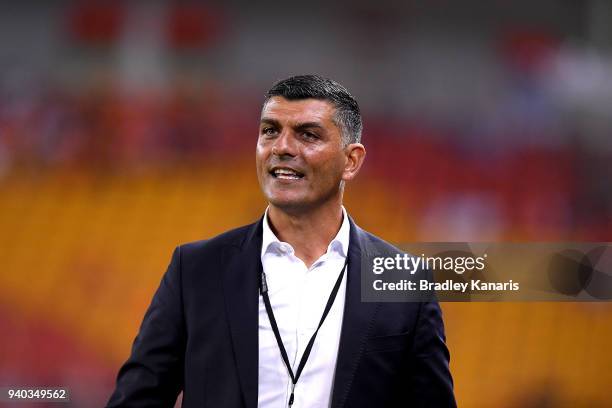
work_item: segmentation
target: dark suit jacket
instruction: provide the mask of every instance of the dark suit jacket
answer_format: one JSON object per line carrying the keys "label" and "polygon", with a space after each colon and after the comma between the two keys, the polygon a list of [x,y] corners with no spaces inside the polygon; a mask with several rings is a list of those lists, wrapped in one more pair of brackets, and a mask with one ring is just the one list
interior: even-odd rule
{"label": "dark suit jacket", "polygon": [[[146,313],[129,358],[119,371],[116,388],[108,403],[108,407],[172,407],[179,393],[183,389],[183,407],[256,407],[258,396],[258,315],[259,280],[261,267],[262,220],[254,224],[230,231],[212,239],[179,246],[175,251],[168,269]],[[456,407],[441,313],[437,302],[367,303],[360,301],[360,271],[362,250],[383,245],[394,250],[390,245],[359,228],[350,219],[349,263],[345,307],[332,398],[332,407]]]}

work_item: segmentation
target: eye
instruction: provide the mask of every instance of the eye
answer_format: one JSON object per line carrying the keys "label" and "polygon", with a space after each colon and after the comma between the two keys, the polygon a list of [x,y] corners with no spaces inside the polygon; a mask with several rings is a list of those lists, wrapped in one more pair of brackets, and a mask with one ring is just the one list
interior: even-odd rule
{"label": "eye", "polygon": [[314,140],[319,139],[319,136],[316,134],[312,132],[308,131],[304,131],[302,134],[304,138],[310,140]]}
{"label": "eye", "polygon": [[272,136],[276,134],[277,132],[275,128],[271,127],[264,127],[261,132],[264,135],[268,136]]}

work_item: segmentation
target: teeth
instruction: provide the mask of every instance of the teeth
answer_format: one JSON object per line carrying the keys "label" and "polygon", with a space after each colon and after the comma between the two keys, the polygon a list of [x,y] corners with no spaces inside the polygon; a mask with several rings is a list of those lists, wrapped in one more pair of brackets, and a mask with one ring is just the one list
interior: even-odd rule
{"label": "teeth", "polygon": [[290,170],[280,169],[279,169],[275,171],[278,174],[282,174],[295,175],[296,173]]}
{"label": "teeth", "polygon": [[299,179],[300,177],[295,171],[288,169],[275,169],[274,172],[275,176],[279,178],[286,179]]}

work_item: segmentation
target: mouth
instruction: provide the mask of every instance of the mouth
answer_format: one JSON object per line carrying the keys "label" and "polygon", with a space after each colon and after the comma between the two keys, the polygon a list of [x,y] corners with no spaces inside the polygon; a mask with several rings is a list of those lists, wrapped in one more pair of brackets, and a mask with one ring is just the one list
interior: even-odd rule
{"label": "mouth", "polygon": [[269,172],[274,178],[284,180],[298,180],[303,178],[304,174],[297,171],[288,167],[273,167]]}

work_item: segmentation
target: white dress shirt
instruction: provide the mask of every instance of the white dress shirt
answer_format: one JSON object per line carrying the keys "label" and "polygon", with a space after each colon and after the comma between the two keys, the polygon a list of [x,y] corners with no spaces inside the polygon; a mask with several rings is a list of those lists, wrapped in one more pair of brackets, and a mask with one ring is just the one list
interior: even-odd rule
{"label": "white dress shirt", "polygon": [[[327,251],[309,268],[298,258],[290,244],[279,241],[270,228],[267,209],[264,217],[261,259],[267,282],[270,301],[280,334],[292,368],[295,374],[307,344],[319,324],[327,302],[348,254],[350,224],[343,206],[343,221],[338,233],[328,246]],[[331,396],[340,338],[346,291],[346,270],[336,297],[336,299],[318,333],[309,357],[295,388],[293,408],[328,408],[331,404]],[[259,295],[259,319],[258,408],[287,408],[292,384],[291,378],[284,363],[266,311],[262,296]]]}

